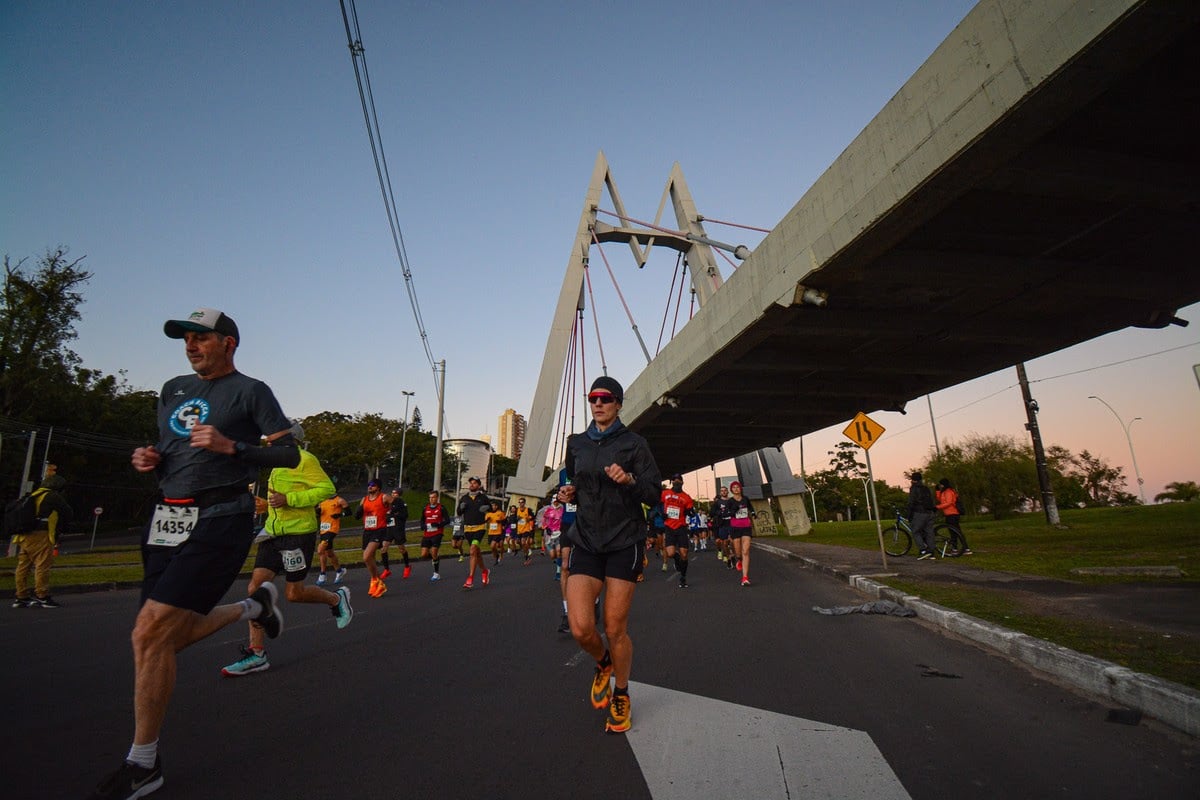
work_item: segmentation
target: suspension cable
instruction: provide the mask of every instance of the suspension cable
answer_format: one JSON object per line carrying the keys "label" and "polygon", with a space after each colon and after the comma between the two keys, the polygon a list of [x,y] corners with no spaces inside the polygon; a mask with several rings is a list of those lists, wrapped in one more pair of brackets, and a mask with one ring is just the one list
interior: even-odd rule
{"label": "suspension cable", "polygon": [[678,296],[677,294],[675,313],[672,325],[672,334],[671,338],[673,339],[676,333],[677,323],[682,299],[683,289],[686,282],[686,274],[689,268],[688,260],[683,259],[683,274],[680,278]]}
{"label": "suspension cable", "polygon": [[[410,305],[424,351],[432,372],[436,392],[440,394],[441,389],[437,363],[432,350],[416,290],[410,263],[407,254],[385,152],[358,19],[354,0],[349,0],[349,11],[346,0],[339,0],[368,137],[394,250],[401,268]],[[441,422],[443,429],[448,430],[444,410]]]}
{"label": "suspension cable", "polygon": [[[566,408],[568,400],[565,391],[559,401],[557,416],[559,424],[555,429],[555,435],[553,445],[551,449],[552,457],[551,464],[557,464],[560,452],[559,448],[560,442],[565,443],[566,434],[565,430]],[[568,358],[564,360],[563,373],[559,386],[568,387],[574,359],[576,329],[574,320],[569,341],[569,353]]]}
{"label": "suspension cable", "polygon": [[591,301],[591,306],[593,310],[592,318],[596,332],[597,344],[601,361],[601,369],[603,374],[607,376],[607,367],[606,358],[604,354],[598,319],[599,315],[595,313],[596,306],[592,284],[590,280],[590,269],[586,256],[583,260],[584,275],[589,297]]}
{"label": "suspension cable", "polygon": [[633,331],[643,352],[648,365],[652,359],[643,340],[638,327],[628,306],[622,293],[614,273],[593,228],[591,232],[593,240],[601,256],[622,305],[630,322]]}
{"label": "suspension cable", "polygon": [[[581,381],[580,387],[589,387],[591,383],[587,380],[586,361],[586,349],[584,343],[584,337],[586,330],[583,320],[583,311],[581,309],[577,311],[580,329],[579,342],[579,353]],[[575,398],[572,398],[572,431],[574,431],[575,419]]]}
{"label": "suspension cable", "polygon": [[750,230],[766,233],[771,233],[770,229],[766,229],[758,227],[735,223],[718,220],[700,215],[696,218],[701,222],[707,222]]}
{"label": "suspension cable", "polygon": [[666,303],[664,309],[664,313],[658,341],[656,347],[656,357],[660,351],[666,323],[670,310],[671,298],[675,291],[675,282],[678,275],[682,258],[682,251],[677,254],[677,261],[672,274],[672,281],[669,289]]}

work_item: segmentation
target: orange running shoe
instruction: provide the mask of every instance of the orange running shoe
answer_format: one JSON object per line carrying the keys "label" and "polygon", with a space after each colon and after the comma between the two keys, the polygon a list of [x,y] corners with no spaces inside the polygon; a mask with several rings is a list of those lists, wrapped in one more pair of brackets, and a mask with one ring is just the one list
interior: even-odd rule
{"label": "orange running shoe", "polygon": [[606,667],[596,666],[590,693],[590,698],[594,708],[602,709],[609,705],[611,693],[611,677],[613,673],[613,667],[611,663]]}
{"label": "orange running shoe", "polygon": [[631,709],[630,696],[626,693],[612,695],[608,718],[605,729],[607,733],[623,733],[629,730],[631,726]]}

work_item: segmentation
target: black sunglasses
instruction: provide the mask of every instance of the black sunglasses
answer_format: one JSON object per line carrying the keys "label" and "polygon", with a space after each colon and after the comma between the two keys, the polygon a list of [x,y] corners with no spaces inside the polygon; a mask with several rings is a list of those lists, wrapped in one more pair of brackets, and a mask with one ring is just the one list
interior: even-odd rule
{"label": "black sunglasses", "polygon": [[605,404],[614,403],[616,400],[614,396],[610,394],[593,394],[587,396],[588,402],[594,404]]}

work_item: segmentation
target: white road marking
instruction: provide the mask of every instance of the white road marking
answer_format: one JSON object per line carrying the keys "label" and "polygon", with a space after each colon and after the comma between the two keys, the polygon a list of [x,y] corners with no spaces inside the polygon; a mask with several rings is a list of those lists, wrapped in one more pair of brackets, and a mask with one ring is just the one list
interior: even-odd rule
{"label": "white road marking", "polygon": [[711,797],[766,798],[812,798],[890,800],[906,800],[910,797],[867,733],[640,683],[630,682],[633,725],[627,736],[654,800],[693,800]]}

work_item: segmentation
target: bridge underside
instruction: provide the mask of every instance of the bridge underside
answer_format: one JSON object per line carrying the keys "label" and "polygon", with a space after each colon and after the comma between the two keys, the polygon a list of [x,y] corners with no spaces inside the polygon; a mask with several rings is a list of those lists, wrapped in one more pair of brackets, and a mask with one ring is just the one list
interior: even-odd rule
{"label": "bridge underside", "polygon": [[[891,203],[837,243],[837,220],[815,229],[834,240],[826,258],[815,257],[813,216],[832,217],[822,197],[850,170],[835,164],[627,392],[626,421],[650,440],[664,474],[694,469],[846,421],[858,411],[894,410],[909,400],[1131,325],[1162,327],[1182,307],[1200,300],[1200,270],[1196,255],[1200,216],[1200,28],[1193,3],[1133,3],[1105,33],[1073,56],[935,168],[920,176]],[[799,284],[828,294],[827,307],[788,303],[787,287]],[[890,157],[872,189],[903,180],[904,158]],[[839,161],[870,137],[871,125]],[[889,108],[918,80],[929,82],[919,71]],[[887,107],[871,126],[889,124]],[[749,284],[739,297],[734,296],[739,278]]]}

